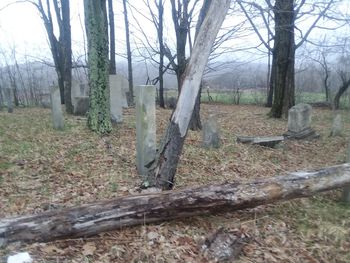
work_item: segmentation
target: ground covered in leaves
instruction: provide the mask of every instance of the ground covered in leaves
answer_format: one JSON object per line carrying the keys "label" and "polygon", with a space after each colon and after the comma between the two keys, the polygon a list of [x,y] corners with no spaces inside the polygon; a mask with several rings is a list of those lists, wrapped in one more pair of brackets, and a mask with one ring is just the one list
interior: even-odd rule
{"label": "ground covered in leaves", "polygon": [[[208,258],[200,251],[204,238],[222,227],[231,231],[238,231],[252,240],[244,247],[238,262],[350,262],[350,206],[338,202],[342,191],[333,191],[310,198],[278,203],[237,212],[205,216],[122,229],[92,237],[26,245],[16,243],[0,249],[0,262],[8,255],[27,250],[37,262],[208,262]],[[86,119],[67,115],[65,131],[54,131],[51,126],[50,110],[34,108],[18,109],[12,115],[0,110],[0,218],[33,213],[131,194],[139,182],[135,164],[135,109],[126,109],[124,123],[116,127],[109,136],[101,137],[90,132],[86,127]],[[350,135],[350,112],[343,112],[344,126],[343,136],[329,137],[333,116],[330,110],[314,109],[313,127],[321,136],[319,140],[305,141],[288,141],[274,149],[236,143],[236,135],[279,135],[287,131],[287,121],[267,118],[268,109],[255,106],[227,106],[206,104],[202,106],[202,119],[210,113],[216,113],[221,130],[222,144],[221,149],[209,150],[202,147],[200,132],[189,132],[176,176],[176,188],[245,180],[256,177],[268,177],[288,171],[305,170],[343,163],[346,159],[346,150]],[[171,110],[157,109],[157,133],[159,141],[171,114]]]}

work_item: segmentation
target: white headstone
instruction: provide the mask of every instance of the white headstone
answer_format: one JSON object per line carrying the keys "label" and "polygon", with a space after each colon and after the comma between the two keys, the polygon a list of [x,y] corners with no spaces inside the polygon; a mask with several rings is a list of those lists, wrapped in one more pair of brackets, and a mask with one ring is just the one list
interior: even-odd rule
{"label": "white headstone", "polygon": [[146,175],[148,170],[145,166],[151,162],[154,159],[156,151],[156,129],[155,98],[156,90],[155,86],[150,85],[146,86],[138,86],[135,88],[136,102],[136,116],[137,156],[137,167],[139,175]]}
{"label": "white headstone", "polygon": [[311,119],[312,107],[308,104],[299,104],[294,106],[289,110],[288,115],[288,131],[295,133],[298,133],[308,129],[311,128]]}
{"label": "white headstone", "polygon": [[121,123],[123,120],[123,95],[122,84],[121,79],[119,75],[109,75],[110,95],[110,106],[111,116],[112,122]]}
{"label": "white headstone", "polygon": [[51,91],[51,99],[52,117],[53,125],[54,129],[56,129],[60,130],[64,128],[64,120],[62,111],[60,95],[60,91],[58,87],[53,87]]}
{"label": "white headstone", "polygon": [[339,114],[338,112],[333,120],[332,128],[330,136],[340,136],[342,132],[343,127],[342,122],[342,117],[340,113]]}

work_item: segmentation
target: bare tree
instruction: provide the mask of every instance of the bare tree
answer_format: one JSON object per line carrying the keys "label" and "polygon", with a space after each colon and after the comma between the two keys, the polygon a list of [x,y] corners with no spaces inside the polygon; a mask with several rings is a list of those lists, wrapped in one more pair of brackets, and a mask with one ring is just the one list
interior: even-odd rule
{"label": "bare tree", "polygon": [[133,85],[133,77],[132,58],[131,47],[130,43],[130,39],[129,24],[128,17],[127,0],[123,0],[124,20],[125,24],[126,42],[127,51],[128,69],[129,91],[128,98],[128,103],[129,105],[133,105],[134,104]]}
{"label": "bare tree", "polygon": [[66,112],[71,114],[73,111],[73,107],[71,99],[72,66],[71,30],[70,21],[70,13],[69,0],[52,0],[53,5],[59,31],[59,37],[56,36],[54,30],[54,24],[51,8],[51,0],[46,0],[46,6],[44,7],[42,0],[27,0],[36,7],[42,17],[48,37],[51,51],[54,63],[58,78],[58,84],[60,89],[61,99],[61,103],[66,105]]}
{"label": "bare tree", "polygon": [[194,45],[190,60],[186,68],[183,80],[181,86],[181,92],[174,112],[172,116],[165,135],[157,154],[155,158],[149,165],[150,168],[149,173],[144,183],[145,186],[155,186],[164,189],[171,189],[174,185],[174,179],[178,163],[194,107],[200,84],[205,67],[213,45],[217,34],[223,22],[230,5],[230,0],[223,1],[221,0],[212,0],[212,2]]}
{"label": "bare tree", "polygon": [[115,42],[115,28],[114,15],[113,4],[113,0],[108,0],[108,10],[109,30],[110,35],[109,33],[110,40],[109,44],[110,50],[109,52],[110,56],[110,63],[109,61],[110,68],[109,73],[112,74],[116,74],[116,61],[115,57],[116,53]]}
{"label": "bare tree", "polygon": [[[270,114],[272,117],[279,118],[283,116],[287,116],[289,108],[295,104],[295,85],[294,76],[295,52],[303,43],[307,41],[313,29],[318,27],[318,24],[321,18],[330,19],[335,19],[327,14],[330,9],[335,4],[336,0],[326,1],[321,1],[303,0],[296,4],[291,0],[276,0],[273,7],[271,0],[264,0],[266,8],[256,2],[242,1],[238,1],[243,11],[247,17],[260,40],[269,51],[272,51],[272,64],[270,82],[270,88],[268,105],[273,95],[273,102]],[[256,24],[246,8],[254,9],[258,12],[268,33],[267,41],[259,31]],[[314,17],[313,21],[306,31],[302,31],[298,26],[296,21],[303,21],[307,17]],[[267,11],[270,15],[271,9],[273,12],[275,31],[270,28],[267,17]],[[274,46],[272,49],[268,43],[272,38],[274,41]],[[295,40],[297,34],[299,42],[297,44]],[[321,29],[328,29],[324,26],[320,26]]]}

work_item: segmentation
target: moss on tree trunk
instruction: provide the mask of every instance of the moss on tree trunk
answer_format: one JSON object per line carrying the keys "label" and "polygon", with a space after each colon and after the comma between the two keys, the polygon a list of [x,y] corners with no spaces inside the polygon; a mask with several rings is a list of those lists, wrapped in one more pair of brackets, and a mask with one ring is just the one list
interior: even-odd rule
{"label": "moss on tree trunk", "polygon": [[85,20],[85,24],[87,33],[88,45],[89,84],[90,88],[89,107],[87,124],[90,129],[101,134],[109,133],[112,128],[110,116],[109,87],[109,81],[108,76],[109,72],[108,45],[108,34],[107,19],[106,0],[84,0]]}

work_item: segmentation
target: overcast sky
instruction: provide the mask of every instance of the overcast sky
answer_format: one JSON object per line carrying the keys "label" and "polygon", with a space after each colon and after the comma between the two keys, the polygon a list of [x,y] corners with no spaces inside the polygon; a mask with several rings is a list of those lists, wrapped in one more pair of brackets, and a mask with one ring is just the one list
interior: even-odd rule
{"label": "overcast sky", "polygon": [[[47,38],[43,23],[37,11],[33,5],[26,3],[15,4],[8,6],[7,5],[15,0],[0,0],[0,50],[7,50],[16,49],[17,58],[20,59],[27,55],[34,58],[36,57],[41,58],[45,57],[49,59],[51,55],[48,46]],[[83,1],[81,0],[70,1],[71,5],[72,44],[75,56],[83,54],[83,40],[84,30]],[[125,53],[125,38],[124,25],[121,0],[114,1],[115,9],[116,30],[117,48],[117,53]],[[165,24],[166,40],[170,45],[174,44],[172,24],[169,11],[165,16],[167,20]],[[149,36],[156,36],[153,26],[149,23],[140,15],[134,12],[143,28]],[[241,41],[236,41],[233,45],[239,46],[244,44],[257,43],[256,35],[252,34]],[[143,37],[138,31],[136,24],[132,22],[131,30],[133,34],[132,39],[136,40]],[[350,5],[350,0],[344,0],[339,9],[345,13],[349,13]],[[137,0],[130,3],[139,5],[141,12],[147,15],[147,10],[142,5],[142,0]],[[311,37],[314,39],[324,36],[325,33],[320,33],[316,30]],[[232,19],[226,23],[237,23],[237,19],[241,19],[237,15]],[[311,23],[311,20],[304,22],[304,26]],[[349,30],[344,30],[339,34],[343,35]],[[330,35],[334,35],[334,32],[326,32]],[[131,20],[133,20],[131,12],[129,14]],[[169,5],[165,10],[170,10]]]}

